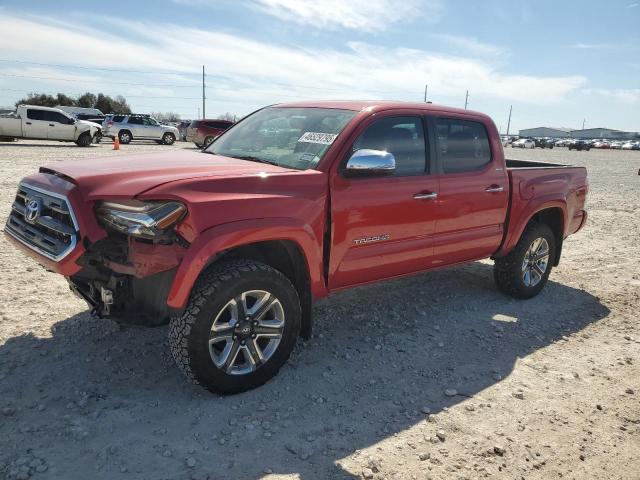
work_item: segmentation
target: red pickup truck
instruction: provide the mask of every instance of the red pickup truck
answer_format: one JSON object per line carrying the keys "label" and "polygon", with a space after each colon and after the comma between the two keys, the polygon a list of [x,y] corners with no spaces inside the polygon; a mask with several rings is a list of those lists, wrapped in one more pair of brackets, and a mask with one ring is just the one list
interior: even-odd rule
{"label": "red pickup truck", "polygon": [[586,169],[547,163],[506,160],[495,124],[484,114],[427,104],[342,101],[283,104],[264,108],[239,121],[202,152],[173,150],[169,152],[93,160],[55,163],[22,180],[4,231],[12,241],[47,268],[66,276],[73,291],[86,300],[95,314],[151,326],[169,322],[170,349],[178,365],[190,379],[213,391],[232,393],[254,388],[274,376],[289,356],[298,336],[311,336],[313,300],[345,288],[490,257],[495,260],[495,280],[501,291],[518,298],[532,298],[544,287],[553,266],[558,265],[564,239],[586,223],[585,200],[588,188]]}

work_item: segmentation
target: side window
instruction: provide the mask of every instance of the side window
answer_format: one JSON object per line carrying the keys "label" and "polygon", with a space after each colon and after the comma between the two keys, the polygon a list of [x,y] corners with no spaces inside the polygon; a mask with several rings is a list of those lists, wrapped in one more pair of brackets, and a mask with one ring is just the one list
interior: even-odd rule
{"label": "side window", "polygon": [[28,119],[37,120],[44,120],[43,114],[44,112],[43,110],[31,109],[27,109],[27,117]]}
{"label": "side window", "polygon": [[70,124],[70,119],[64,115],[58,112],[50,112],[49,111],[50,115],[49,121],[64,124]]}
{"label": "side window", "polygon": [[438,142],[438,151],[444,173],[455,173],[479,170],[491,162],[491,150],[486,130],[482,124],[478,122],[454,119],[441,119],[436,119],[436,126]]}
{"label": "side window", "polygon": [[143,119],[140,117],[129,117],[129,118],[127,123],[129,124],[142,125],[143,123]]}
{"label": "side window", "polygon": [[353,151],[365,149],[383,150],[393,154],[396,160],[395,176],[423,175],[426,170],[426,154],[424,132],[422,121],[419,117],[389,117],[377,120],[368,127],[353,145]]}

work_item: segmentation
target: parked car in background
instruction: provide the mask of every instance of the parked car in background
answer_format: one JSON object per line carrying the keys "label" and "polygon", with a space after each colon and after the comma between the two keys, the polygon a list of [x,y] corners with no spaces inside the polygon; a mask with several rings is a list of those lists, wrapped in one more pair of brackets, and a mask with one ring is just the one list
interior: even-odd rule
{"label": "parked car in background", "polygon": [[53,108],[29,105],[19,105],[15,113],[0,116],[0,137],[53,140],[74,142],[79,146],[85,147],[90,145],[96,136],[100,135],[101,129],[100,125],[75,118],[69,114],[57,108]]}
{"label": "parked car in background", "polygon": [[197,147],[207,146],[221,134],[226,130],[233,125],[233,122],[225,120],[211,119],[202,119],[200,120],[193,120],[187,130],[187,141],[195,143]]}
{"label": "parked car in background", "polygon": [[556,140],[555,145],[555,147],[567,147],[568,145],[572,140],[572,139],[563,138],[561,139]]}
{"label": "parked car in background", "polygon": [[613,141],[612,143],[611,141],[610,148],[613,149],[622,149],[622,147],[625,142],[619,141]]}
{"label": "parked car in background", "polygon": [[610,149],[610,143],[606,141],[597,141],[592,144],[592,148],[599,149]]}
{"label": "parked car in background", "polygon": [[[71,288],[96,314],[149,325],[170,322],[168,344],[175,361],[189,379],[215,392],[236,393],[262,385],[276,374],[289,357],[299,337],[312,335],[312,301],[347,288],[485,258],[494,258],[494,278],[500,291],[524,300],[540,293],[560,259],[564,239],[580,230],[586,222],[587,171],[584,167],[506,159],[494,122],[484,114],[422,103],[340,101],[336,102],[302,102],[268,107],[246,117],[202,152],[181,149],[167,153],[52,163],[20,181],[4,231],[10,241],[50,270],[66,276]],[[428,149],[430,137],[436,140],[434,148]],[[409,289],[407,299],[417,294]]]}
{"label": "parked car in background", "polygon": [[191,120],[184,120],[179,123],[177,127],[179,132],[179,140],[184,141],[186,141],[187,134],[187,130],[190,124],[191,124]]}
{"label": "parked car in background", "polygon": [[534,139],[535,147],[546,149],[545,148],[553,149],[556,142],[552,139],[547,137],[545,138],[538,138]]}
{"label": "parked car in background", "polygon": [[576,150],[580,151],[584,150],[589,151],[591,148],[590,142],[589,142],[585,140],[572,140],[568,145],[568,149],[571,150]]}
{"label": "parked car in background", "polygon": [[625,143],[624,143],[621,148],[621,149],[626,150],[640,150],[640,141],[630,141]]}
{"label": "parked car in background", "polygon": [[531,139],[525,138],[517,140],[511,144],[512,148],[520,148],[531,149],[535,148],[535,141]]}
{"label": "parked car in background", "polygon": [[173,144],[178,137],[179,133],[177,128],[172,126],[162,125],[155,119],[149,115],[141,114],[108,114],[104,120],[102,135],[113,139],[117,136],[121,144],[127,144],[134,140],[154,140],[162,144],[169,145]]}

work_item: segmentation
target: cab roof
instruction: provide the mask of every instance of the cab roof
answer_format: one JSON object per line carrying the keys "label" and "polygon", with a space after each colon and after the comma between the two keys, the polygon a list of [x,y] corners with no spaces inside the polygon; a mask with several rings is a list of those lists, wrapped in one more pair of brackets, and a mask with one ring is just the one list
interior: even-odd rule
{"label": "cab roof", "polygon": [[367,110],[373,112],[394,109],[418,109],[427,111],[456,113],[487,117],[486,115],[479,112],[423,102],[411,102],[376,100],[324,100],[322,101],[304,101],[285,103],[273,105],[274,107],[287,108],[325,108],[350,110],[359,112]]}

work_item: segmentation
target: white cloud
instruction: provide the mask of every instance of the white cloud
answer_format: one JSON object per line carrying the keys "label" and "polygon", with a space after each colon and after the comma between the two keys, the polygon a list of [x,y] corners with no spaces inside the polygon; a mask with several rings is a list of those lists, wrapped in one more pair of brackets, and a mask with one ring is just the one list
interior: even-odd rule
{"label": "white cloud", "polygon": [[581,43],[577,43],[575,44],[569,45],[569,48],[583,50],[592,50],[609,49],[616,48],[616,46],[612,44],[595,44]]}
{"label": "white cloud", "polygon": [[640,105],[640,89],[586,89],[582,90],[582,93],[590,95],[595,95],[602,96],[619,101],[627,105]]}
{"label": "white cloud", "polygon": [[[353,42],[340,49],[318,47],[305,49],[273,44],[219,31],[207,31],[171,24],[151,24],[118,19],[100,18],[103,31],[84,26],[80,31],[75,25],[50,21],[43,18],[21,18],[7,14],[0,17],[0,49],[12,58],[27,61],[65,64],[69,63],[136,70],[167,70],[185,72],[185,77],[143,75],[142,79],[148,86],[120,85],[115,82],[142,82],[135,74],[118,74],[89,70],[83,75],[74,70],[53,68],[45,75],[57,78],[75,78],[78,82],[69,82],[69,92],[103,89],[104,93],[130,96],[155,95],[194,97],[191,101],[167,100],[167,109],[179,103],[193,111],[198,106],[199,88],[159,88],[158,84],[197,84],[197,73],[203,63],[207,64],[208,105],[225,105],[224,111],[233,109],[237,113],[246,113],[262,105],[289,100],[331,98],[359,98],[421,100],[425,82],[429,84],[430,97],[445,100],[464,98],[465,89],[469,89],[474,99],[494,99],[535,104],[556,103],[585,84],[582,76],[536,76],[505,73],[491,61],[439,54],[434,52],[407,48],[386,48],[362,42]],[[111,23],[130,33],[135,40],[107,33]],[[44,90],[51,90],[57,84],[52,80]],[[155,109],[162,110],[162,100],[152,100],[159,104]],[[142,105],[151,101],[144,99]]]}
{"label": "white cloud", "polygon": [[504,56],[509,54],[509,50],[503,47],[487,43],[482,42],[473,37],[462,36],[446,34],[432,34],[434,38],[442,40],[450,46],[458,50],[463,54],[475,56],[498,57]]}
{"label": "white cloud", "polygon": [[367,30],[374,33],[378,30],[384,30],[393,24],[403,22],[408,23],[419,19],[423,21],[434,21],[439,18],[441,9],[440,0],[405,0],[401,1],[385,0],[252,0],[261,11],[286,21],[322,28],[341,28],[357,30]]}

